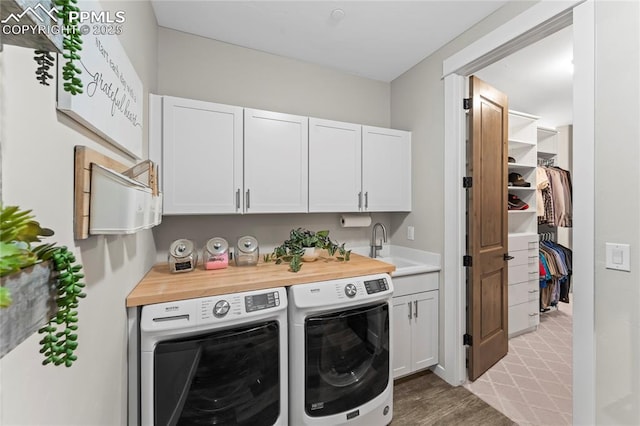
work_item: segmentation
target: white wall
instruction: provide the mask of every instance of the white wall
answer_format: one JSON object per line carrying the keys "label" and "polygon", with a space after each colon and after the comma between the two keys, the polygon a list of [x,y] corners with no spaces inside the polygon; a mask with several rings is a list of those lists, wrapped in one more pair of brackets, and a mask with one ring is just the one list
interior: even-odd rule
{"label": "white wall", "polygon": [[[75,145],[85,145],[127,163],[131,162],[97,137],[55,110],[55,87],[40,86],[35,79],[33,50],[5,45],[0,57],[1,80],[0,85],[3,203],[32,209],[41,224],[55,230],[54,240],[71,248],[84,266],[87,298],[81,301],[79,309],[79,335],[78,360],[71,368],[42,366],[38,334],[33,335],[0,360],[0,424],[11,425],[114,425],[126,423],[127,401],[127,339],[125,298],[155,260],[155,248],[151,231],[145,231],[129,236],[95,237],[82,241],[73,241],[73,150]],[[120,39],[144,85],[145,92],[156,89],[156,50],[157,28],[152,10],[148,2],[103,2],[104,10],[124,10],[127,21]]]}
{"label": "white wall", "polygon": [[[385,127],[390,127],[390,84],[352,75],[315,65],[160,27],[158,57],[158,94],[175,96],[335,120]],[[215,236],[225,237],[232,246],[241,235],[256,235],[263,252],[283,242],[293,227],[304,227],[314,230],[329,229],[331,237],[350,246],[369,245],[371,228],[340,228],[338,214],[279,215],[164,216],[162,224],[154,230],[159,261],[166,261],[166,254],[170,243],[177,238],[191,238],[200,249],[208,239]],[[379,221],[390,227],[390,213],[373,215],[373,223]]]}
{"label": "white wall", "polygon": [[390,125],[390,84],[352,75],[316,65],[163,28],[159,28],[158,74],[158,93],[163,94],[294,114],[385,127]]}
{"label": "white wall", "polygon": [[[638,165],[640,158],[640,52],[640,3],[633,1],[613,2],[597,1],[595,5],[596,28],[595,149],[595,292],[596,374],[596,424],[640,425],[640,222],[638,214],[640,210],[640,169]],[[631,244],[631,272],[621,272],[605,269],[605,242]],[[575,150],[579,150],[580,140],[575,140]]]}

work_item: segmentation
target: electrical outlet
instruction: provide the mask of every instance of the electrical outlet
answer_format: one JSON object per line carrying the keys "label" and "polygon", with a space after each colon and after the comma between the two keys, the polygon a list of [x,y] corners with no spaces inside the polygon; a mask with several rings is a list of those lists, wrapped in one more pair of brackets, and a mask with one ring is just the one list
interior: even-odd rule
{"label": "electrical outlet", "polygon": [[414,240],[415,236],[414,237],[415,230],[413,226],[408,226],[407,229],[407,239],[410,240]]}

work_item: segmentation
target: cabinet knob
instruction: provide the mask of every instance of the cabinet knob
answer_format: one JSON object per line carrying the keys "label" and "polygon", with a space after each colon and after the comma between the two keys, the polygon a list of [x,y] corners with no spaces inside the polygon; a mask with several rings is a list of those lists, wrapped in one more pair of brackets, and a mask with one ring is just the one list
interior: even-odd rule
{"label": "cabinet knob", "polygon": [[418,304],[417,300],[413,302],[414,304],[414,318],[417,318],[418,316]]}
{"label": "cabinet knob", "polygon": [[411,320],[412,318],[412,303],[410,302],[408,302],[408,310],[409,308],[408,319]]}

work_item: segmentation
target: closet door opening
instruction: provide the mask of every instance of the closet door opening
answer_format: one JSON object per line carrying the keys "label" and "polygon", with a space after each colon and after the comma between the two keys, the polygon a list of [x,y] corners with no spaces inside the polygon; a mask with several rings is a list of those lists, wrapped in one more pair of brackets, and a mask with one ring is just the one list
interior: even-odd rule
{"label": "closet door opening", "polygon": [[572,231],[573,213],[572,200],[573,140],[572,135],[573,113],[573,28],[568,26],[473,74],[508,95],[509,108],[508,203],[506,207],[509,223],[509,255],[513,257],[508,267],[509,331],[509,351],[505,357],[474,382],[465,384],[467,388],[518,423],[572,425],[572,361],[573,343],[572,335],[573,239]]}

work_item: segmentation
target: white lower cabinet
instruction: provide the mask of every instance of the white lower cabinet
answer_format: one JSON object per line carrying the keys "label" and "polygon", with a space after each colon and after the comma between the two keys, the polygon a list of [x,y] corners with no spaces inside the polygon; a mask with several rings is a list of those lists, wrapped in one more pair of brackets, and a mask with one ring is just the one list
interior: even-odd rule
{"label": "white lower cabinet", "polygon": [[439,303],[438,278],[439,273],[429,273],[393,278],[394,290],[392,318],[393,322],[393,342],[392,347],[393,375],[394,379],[429,367],[438,363],[438,307]]}
{"label": "white lower cabinet", "polygon": [[514,337],[520,334],[537,329],[539,322],[539,267],[538,238],[537,234],[509,235],[509,255],[513,257],[509,264],[508,270],[509,312],[509,337]]}

